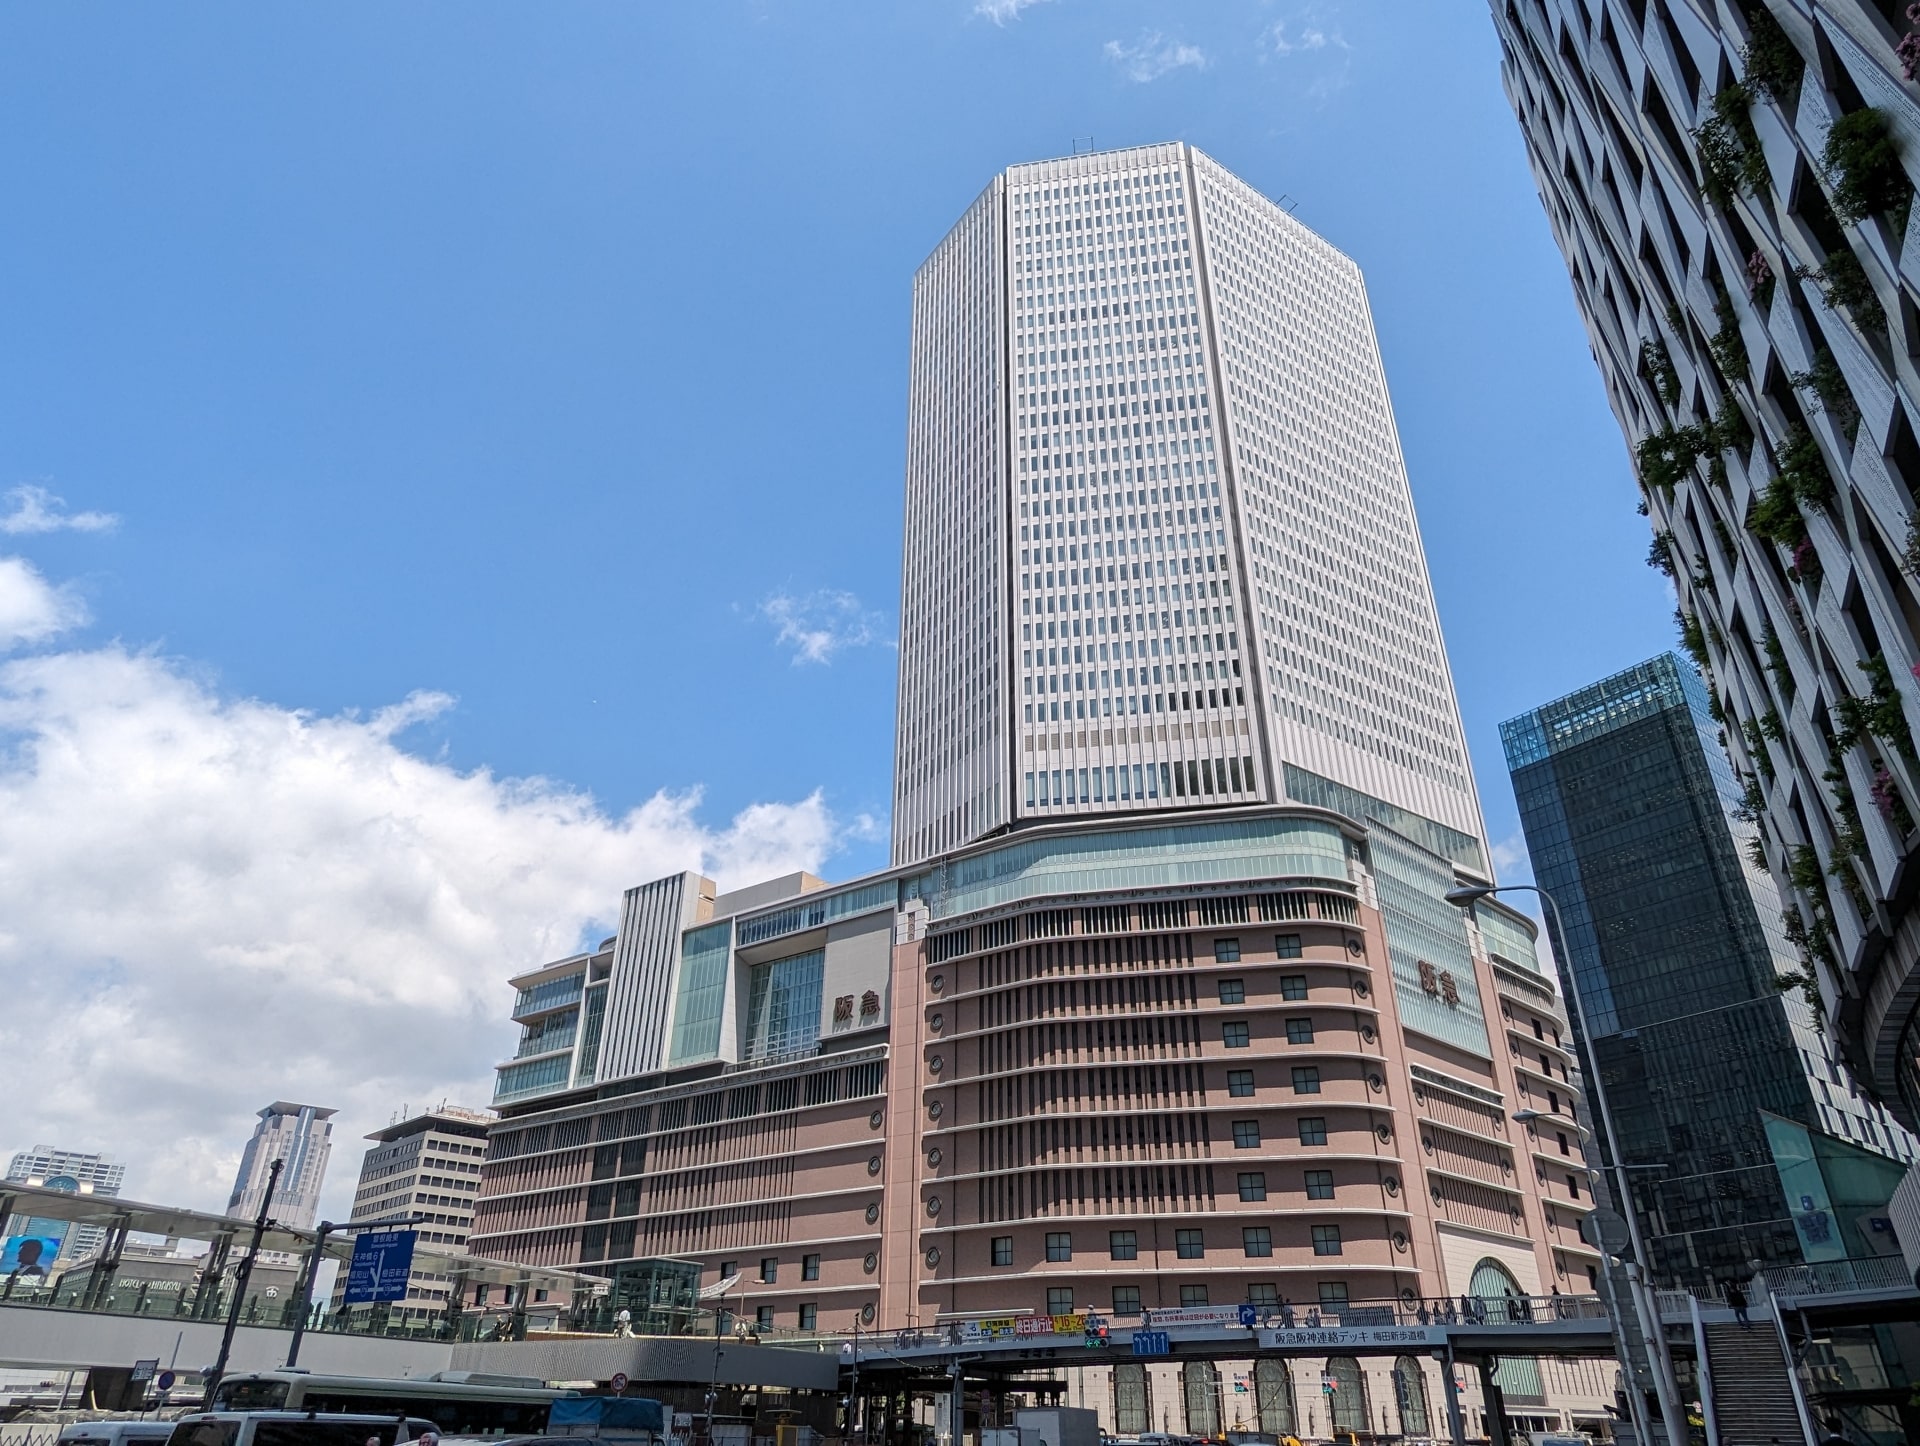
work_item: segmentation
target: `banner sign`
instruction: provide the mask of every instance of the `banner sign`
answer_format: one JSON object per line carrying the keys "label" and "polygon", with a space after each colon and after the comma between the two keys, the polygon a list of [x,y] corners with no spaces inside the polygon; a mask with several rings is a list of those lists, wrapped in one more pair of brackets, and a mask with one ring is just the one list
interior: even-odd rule
{"label": "banner sign", "polygon": [[1252,1328],[1257,1324],[1258,1312],[1254,1306],[1246,1304],[1235,1306],[1209,1307],[1190,1307],[1150,1310],[1143,1315],[1143,1324],[1157,1330],[1184,1327],[1205,1327]]}
{"label": "banner sign", "polygon": [[1444,1345],[1447,1333],[1443,1326],[1331,1327],[1308,1329],[1264,1329],[1259,1332],[1259,1345],[1262,1350],[1387,1347]]}

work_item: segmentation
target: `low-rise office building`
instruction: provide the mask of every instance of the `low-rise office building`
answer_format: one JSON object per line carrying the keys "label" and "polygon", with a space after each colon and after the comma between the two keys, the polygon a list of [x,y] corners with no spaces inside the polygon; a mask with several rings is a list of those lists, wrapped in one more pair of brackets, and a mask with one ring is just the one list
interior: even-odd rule
{"label": "low-rise office building", "polygon": [[[997,1312],[1097,1313],[1125,1320],[1157,1308],[1251,1304],[1339,1314],[1375,1304],[1591,1291],[1598,1260],[1577,1233],[1592,1196],[1576,1133],[1510,1119],[1519,1108],[1574,1111],[1570,1034],[1524,916],[1485,900],[1468,915],[1445,902],[1455,865],[1388,828],[1314,808],[1291,806],[1162,820],[1050,825],[837,886],[799,875],[728,895],[691,873],[629,891],[619,933],[600,949],[516,977],[522,1053],[503,1065],[470,1246],[476,1254],[605,1272],[609,1310],[640,1312],[659,1257],[697,1261],[701,1282],[765,1331],[892,1328]],[[1514,1369],[1509,1411],[1543,1398],[1541,1375]],[[1115,1367],[1112,1398],[1134,1400],[1138,1366]],[[1409,1369],[1443,1402],[1432,1365],[1409,1358]]]}

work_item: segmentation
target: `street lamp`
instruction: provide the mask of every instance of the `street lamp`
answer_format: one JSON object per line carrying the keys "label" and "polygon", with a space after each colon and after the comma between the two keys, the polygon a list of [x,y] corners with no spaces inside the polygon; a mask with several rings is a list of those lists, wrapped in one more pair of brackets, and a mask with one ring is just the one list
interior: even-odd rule
{"label": "street lamp", "polygon": [[[1626,1273],[1643,1336],[1649,1347],[1655,1390],[1670,1446],[1681,1446],[1689,1440],[1687,1422],[1681,1408],[1666,1338],[1643,1268],[1647,1257],[1603,1079],[1596,1061],[1589,1083],[1605,1136],[1606,1150],[1618,1175],[1617,1186],[1634,1259],[1626,1264]],[[1460,885],[1445,892],[1446,901],[1464,909],[1491,895],[1524,890],[1538,894],[1545,907],[1580,1036],[1593,1046],[1575,965],[1566,940],[1562,916],[1556,900],[1545,888],[1531,885]]]}
{"label": "street lamp", "polygon": [[333,1233],[365,1230],[386,1229],[423,1223],[427,1218],[423,1213],[410,1216],[378,1221],[336,1223],[324,1220],[318,1223],[313,1250],[310,1256],[300,1292],[293,1333],[284,1369],[296,1367],[299,1352],[313,1307],[313,1293],[327,1238]]}

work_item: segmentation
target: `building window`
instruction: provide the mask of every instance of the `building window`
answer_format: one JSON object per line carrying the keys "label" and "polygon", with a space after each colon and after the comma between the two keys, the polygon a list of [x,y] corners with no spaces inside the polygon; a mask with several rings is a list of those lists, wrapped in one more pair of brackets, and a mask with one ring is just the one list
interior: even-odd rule
{"label": "building window", "polygon": [[1557,1140],[1559,1151],[1563,1156],[1570,1156],[1569,1140],[1566,1134],[1562,1132],[1557,1132]]}
{"label": "building window", "polygon": [[1305,1173],[1306,1195],[1308,1199],[1335,1199],[1333,1171],[1327,1170],[1310,1170]]}
{"label": "building window", "polygon": [[817,1328],[817,1312],[818,1308],[816,1304],[809,1303],[799,1306],[799,1328],[804,1331],[810,1331]]}
{"label": "building window", "polygon": [[730,1276],[738,1273],[738,1262],[731,1260],[726,1260],[721,1263],[718,1278],[723,1280]]}
{"label": "building window", "polygon": [[1049,1287],[1047,1293],[1047,1309],[1049,1315],[1062,1315],[1071,1314],[1073,1310],[1073,1290],[1069,1287]]}
{"label": "building window", "polygon": [[1072,1246],[1070,1233],[1062,1232],[1055,1232],[1046,1234],[1045,1245],[1046,1260],[1050,1262],[1065,1262],[1072,1260]]}
{"label": "building window", "polygon": [[1249,1257],[1271,1257],[1273,1250],[1270,1227],[1243,1227],[1243,1247],[1245,1255]]}
{"label": "building window", "polygon": [[1320,1283],[1318,1290],[1319,1304],[1322,1312],[1345,1312],[1349,1307],[1349,1293],[1347,1283],[1342,1281]]}
{"label": "building window", "polygon": [[1296,1094],[1318,1094],[1321,1090],[1321,1081],[1318,1066],[1293,1067],[1291,1072],[1293,1089]]}
{"label": "building window", "polygon": [[1315,1256],[1332,1256],[1342,1254],[1340,1228],[1338,1224],[1312,1225],[1311,1233]]}
{"label": "building window", "polygon": [[1205,1306],[1209,1304],[1208,1287],[1202,1283],[1194,1285],[1181,1285],[1180,1290],[1180,1303],[1182,1307]]}
{"label": "building window", "polygon": [[762,1331],[770,1331],[774,1325],[774,1307],[770,1305],[762,1305],[756,1309],[756,1324],[758,1329]]}
{"label": "building window", "polygon": [[1280,1299],[1277,1285],[1270,1283],[1255,1283],[1248,1286],[1247,1302],[1257,1307],[1279,1307]]}
{"label": "building window", "polygon": [[1275,951],[1277,957],[1283,959],[1298,958],[1302,957],[1301,936],[1297,934],[1281,934],[1276,936]]}
{"label": "building window", "polygon": [[1243,1021],[1227,1021],[1222,1023],[1222,1038],[1225,1048],[1248,1048],[1250,1043],[1250,1034],[1248,1022]]}
{"label": "building window", "polygon": [[1141,1315],[1140,1289],[1136,1286],[1114,1286],[1112,1294],[1112,1313],[1116,1316],[1124,1317]]}
{"label": "building window", "polygon": [[1177,1259],[1204,1259],[1204,1247],[1203,1232],[1199,1229],[1180,1229],[1175,1232]]}
{"label": "building window", "polygon": [[1121,1260],[1129,1261],[1137,1259],[1137,1233],[1132,1230],[1116,1230],[1110,1232],[1110,1259]]}
{"label": "building window", "polygon": [[1237,1120],[1232,1123],[1233,1140],[1235,1148],[1245,1149],[1259,1147],[1261,1143],[1260,1123],[1256,1120]]}
{"label": "building window", "polygon": [[816,1281],[820,1279],[820,1272],[821,1256],[817,1254],[803,1255],[802,1268],[802,1281]]}
{"label": "building window", "polygon": [[1216,939],[1214,945],[1216,962],[1237,962],[1241,959],[1240,942],[1237,937]]}
{"label": "building window", "polygon": [[1311,1018],[1288,1018],[1285,1023],[1287,1039],[1290,1045],[1309,1044],[1314,1043],[1314,1030]]}
{"label": "building window", "polygon": [[1280,984],[1282,999],[1292,1001],[1305,1000],[1308,995],[1306,976],[1292,975],[1281,976]]}
{"label": "building window", "polygon": [[1264,1172],[1243,1172],[1238,1175],[1239,1199],[1244,1202],[1264,1201],[1268,1198]]}
{"label": "building window", "polygon": [[1219,981],[1217,986],[1219,1003],[1236,1005],[1245,1003],[1244,981],[1239,979],[1224,979]]}
{"label": "building window", "polygon": [[991,1238],[991,1265],[996,1266],[1011,1266],[1013,1262],[1013,1238],[1009,1236]]}
{"label": "building window", "polygon": [[1300,1117],[1298,1124],[1298,1139],[1302,1145],[1326,1145],[1328,1140],[1325,1117]]}
{"label": "building window", "polygon": [[1252,1097],[1255,1093],[1253,1072],[1251,1070],[1237,1069],[1228,1072],[1228,1087],[1230,1096],[1237,1098]]}
{"label": "building window", "polygon": [[770,1257],[760,1260],[759,1279],[761,1283],[776,1283],[778,1272],[778,1259]]}

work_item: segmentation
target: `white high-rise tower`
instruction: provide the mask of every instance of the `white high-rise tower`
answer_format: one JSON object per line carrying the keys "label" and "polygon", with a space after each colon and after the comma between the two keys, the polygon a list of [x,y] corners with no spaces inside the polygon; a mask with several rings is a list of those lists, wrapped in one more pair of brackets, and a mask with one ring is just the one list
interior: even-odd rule
{"label": "white high-rise tower", "polygon": [[1178,142],[1017,166],[993,180],[915,276],[893,857],[901,865],[1035,819],[1295,801],[1379,819],[1473,872],[1487,873],[1484,828],[1364,287],[1355,263],[1202,153]]}

